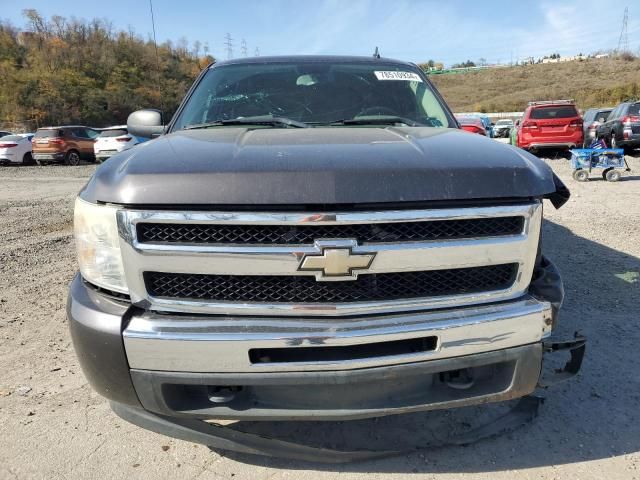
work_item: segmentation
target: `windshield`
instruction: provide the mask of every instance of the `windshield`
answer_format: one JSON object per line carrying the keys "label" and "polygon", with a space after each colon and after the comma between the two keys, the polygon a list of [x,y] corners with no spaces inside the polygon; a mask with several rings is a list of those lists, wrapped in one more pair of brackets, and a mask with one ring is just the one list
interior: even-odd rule
{"label": "windshield", "polygon": [[532,119],[547,119],[566,118],[570,118],[577,117],[578,114],[574,106],[570,105],[566,106],[556,106],[538,107],[531,110],[530,117]]}
{"label": "windshield", "polygon": [[284,118],[313,125],[319,125],[361,118],[371,119],[397,117],[420,125],[438,127],[449,127],[451,123],[449,117],[428,83],[411,67],[395,64],[354,62],[349,63],[310,62],[279,63],[225,65],[211,68],[200,82],[175,123],[174,130],[192,126],[245,117],[271,117]]}
{"label": "windshield", "polygon": [[1,137],[0,142],[15,141],[22,141],[26,138],[18,135],[7,135],[9,136],[5,136]]}
{"label": "windshield", "polygon": [[63,130],[47,129],[39,129],[35,134],[35,138],[41,138],[56,137],[63,136],[64,134]]}

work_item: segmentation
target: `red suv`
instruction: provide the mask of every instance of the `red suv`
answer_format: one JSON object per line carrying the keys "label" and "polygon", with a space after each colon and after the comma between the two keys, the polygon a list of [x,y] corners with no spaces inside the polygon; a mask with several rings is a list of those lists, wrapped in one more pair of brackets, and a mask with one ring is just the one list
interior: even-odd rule
{"label": "red suv", "polygon": [[536,150],[546,148],[574,148],[583,146],[583,121],[572,100],[558,100],[554,101],[548,101],[530,102],[524,113],[516,134],[516,145],[521,148],[529,150]]}

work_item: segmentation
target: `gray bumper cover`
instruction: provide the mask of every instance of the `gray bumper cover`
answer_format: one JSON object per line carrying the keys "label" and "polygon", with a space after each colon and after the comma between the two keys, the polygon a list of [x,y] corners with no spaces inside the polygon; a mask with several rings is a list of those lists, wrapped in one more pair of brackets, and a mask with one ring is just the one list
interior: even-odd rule
{"label": "gray bumper cover", "polygon": [[[490,402],[525,396],[510,413],[498,421],[457,438],[448,439],[444,444],[464,444],[512,428],[532,419],[537,413],[539,399],[527,395],[537,386],[548,386],[575,375],[580,367],[585,348],[584,339],[557,343],[547,341],[465,356],[345,371],[319,372],[278,372],[253,374],[162,372],[130,369],[124,347],[122,333],[133,317],[145,313],[134,309],[128,303],[108,297],[87,286],[78,275],[71,284],[68,306],[68,317],[74,345],[86,377],[97,392],[109,399],[115,412],[126,420],[151,430],[181,439],[239,452],[330,462],[342,462],[383,456],[400,452],[343,452],[315,448],[238,431],[202,421],[203,418],[286,419],[311,418],[300,414],[300,408],[270,411],[265,403],[252,413],[227,407],[216,410],[216,417],[209,412],[190,408],[188,404],[167,402],[167,397],[159,394],[166,385],[195,386],[215,383],[229,385],[253,384],[261,387],[284,387],[281,393],[302,383],[340,392],[359,384],[359,394],[367,395],[369,379],[384,379],[406,386],[409,378],[409,387],[396,400],[383,405],[378,395],[370,404],[347,405],[347,411],[337,412],[341,418],[359,418]],[[504,376],[496,375],[497,380],[442,395],[442,389],[432,387],[442,371],[476,367],[502,370]],[[555,318],[563,296],[561,280],[554,266],[544,258],[532,284],[531,292],[535,297],[552,304]],[[563,369],[540,377],[543,356],[559,350],[571,350],[571,359]],[[323,411],[310,411],[314,420],[335,418]],[[420,382],[421,376],[430,380],[430,389],[425,384]],[[419,394],[412,398],[411,389]]]}

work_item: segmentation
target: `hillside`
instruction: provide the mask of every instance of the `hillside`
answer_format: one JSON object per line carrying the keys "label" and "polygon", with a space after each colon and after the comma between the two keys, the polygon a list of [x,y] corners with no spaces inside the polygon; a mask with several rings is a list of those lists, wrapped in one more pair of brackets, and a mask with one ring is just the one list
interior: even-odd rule
{"label": "hillside", "polygon": [[157,56],[153,42],[141,38],[130,31],[116,31],[107,20],[85,21],[54,16],[50,19],[43,18],[34,10],[26,10],[25,15],[27,21],[26,28],[19,29],[5,22],[0,22],[0,128],[18,131],[33,130],[41,126],[76,123],[99,127],[125,123],[129,112],[142,107],[163,108],[170,115],[177,107],[178,103],[201,69],[214,59],[201,51],[198,41],[191,49],[184,39],[173,44],[168,42],[158,46]]}
{"label": "hillside", "polygon": [[[98,127],[124,123],[130,111],[145,107],[163,108],[169,117],[200,70],[215,59],[208,55],[207,47],[196,42],[191,46],[184,40],[163,43],[156,49],[150,40],[141,38],[131,31],[116,31],[108,21],[95,19],[87,21],[57,16],[45,19],[34,10],[25,10],[25,27],[18,28],[0,20],[0,129],[19,131],[32,130],[45,125],[79,123]],[[559,98],[575,98],[581,108],[614,104],[627,98],[640,98],[640,60],[629,55],[628,58],[609,58],[553,64],[541,64],[490,69],[466,73],[430,76],[454,111],[522,111],[528,101]]]}
{"label": "hillside", "polygon": [[538,64],[490,69],[458,74],[435,75],[429,76],[455,112],[479,111],[488,112],[513,111],[523,111],[528,101],[536,100],[574,98],[580,108],[585,109],[592,107],[613,105],[628,98],[640,98],[640,58],[606,58],[550,64]]}

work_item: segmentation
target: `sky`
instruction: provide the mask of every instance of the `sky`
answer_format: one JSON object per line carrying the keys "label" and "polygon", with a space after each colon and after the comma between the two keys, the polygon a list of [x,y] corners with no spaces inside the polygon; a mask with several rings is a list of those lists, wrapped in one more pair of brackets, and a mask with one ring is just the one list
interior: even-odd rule
{"label": "sky", "polygon": [[[183,37],[191,44],[196,41],[208,42],[210,53],[219,60],[227,59],[225,36],[228,32],[232,38],[234,57],[242,56],[241,42],[246,41],[248,55],[253,57],[258,47],[260,55],[315,54],[371,55],[377,45],[382,56],[417,62],[433,59],[449,65],[469,59],[475,61],[484,58],[489,63],[507,63],[532,56],[536,58],[556,52],[564,56],[616,48],[620,35],[625,3],[630,3],[628,28],[629,46],[632,51],[640,52],[640,2],[604,2],[600,0],[534,1],[524,0],[482,1],[452,0],[208,0],[152,0],[158,41],[170,40],[174,42]],[[152,27],[148,0],[73,1],[69,0],[0,0],[0,19],[9,21],[19,27],[25,24],[22,9],[33,8],[46,17],[54,15],[87,19],[107,18],[117,29],[132,30],[144,38],[151,36]]]}

